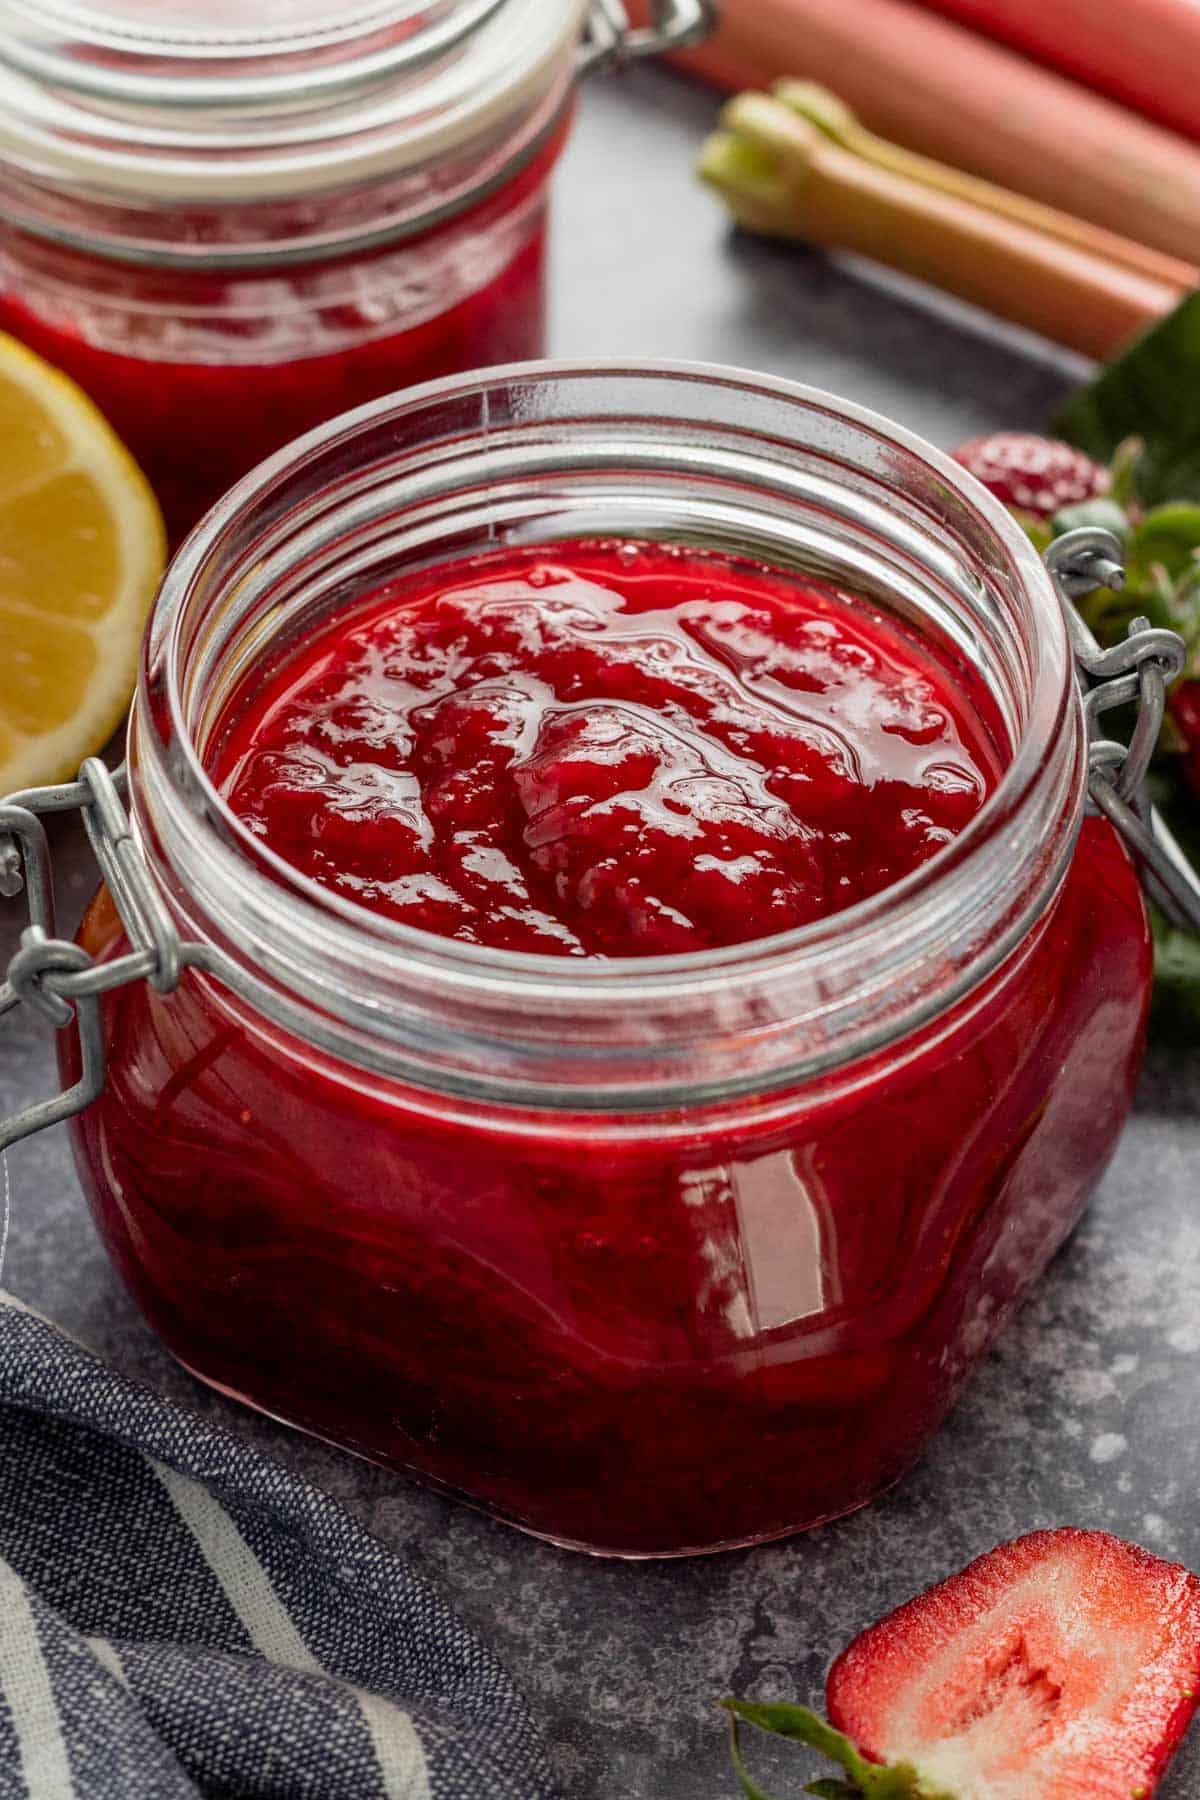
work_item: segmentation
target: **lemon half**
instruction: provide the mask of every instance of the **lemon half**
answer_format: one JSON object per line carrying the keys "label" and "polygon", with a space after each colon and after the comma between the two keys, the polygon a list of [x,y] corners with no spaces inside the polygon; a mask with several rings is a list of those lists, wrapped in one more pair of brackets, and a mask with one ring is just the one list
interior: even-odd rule
{"label": "lemon half", "polygon": [[143,628],[166,561],[166,539],[161,513],[145,477],[97,408],[74,383],[12,338],[0,333],[0,794],[72,778],[83,758],[100,750],[118,725],[133,693]]}

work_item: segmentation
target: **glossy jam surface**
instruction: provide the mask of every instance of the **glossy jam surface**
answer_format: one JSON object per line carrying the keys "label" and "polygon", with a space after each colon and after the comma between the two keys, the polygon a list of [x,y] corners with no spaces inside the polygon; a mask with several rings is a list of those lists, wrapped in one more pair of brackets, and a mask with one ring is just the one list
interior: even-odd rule
{"label": "glossy jam surface", "polygon": [[453,571],[435,570],[375,598],[359,616],[322,634],[262,685],[222,749],[221,778],[232,807],[275,852],[333,892],[416,928],[505,950],[605,958],[699,950],[780,933],[851,904],[903,877],[952,839],[980,807],[996,776],[996,752],[946,670],[894,626],[830,592],[715,559],[625,544],[564,546],[556,553],[506,553]]}
{"label": "glossy jam surface", "polygon": [[314,265],[245,272],[154,270],[10,238],[0,261],[0,326],[76,379],[104,412],[150,478],[176,543],[238,478],[293,439],[355,406],[418,383],[544,354],[546,187],[565,130],[519,176],[481,206],[437,231],[384,250]]}
{"label": "glossy jam surface", "polygon": [[[1021,947],[952,1011],[871,1059],[791,1090],[626,1119],[454,1101],[343,1067],[249,1014],[191,972],[172,996],[127,986],[105,997],[109,1084],[74,1126],[79,1166],[103,1237],[149,1320],[184,1364],[229,1393],[561,1542],[632,1556],[751,1543],[863,1505],[916,1459],[986,1347],[1074,1223],[1121,1130],[1137,1069],[1149,982],[1147,930],[1134,872],[1107,822],[1089,818],[1059,896]],[[376,806],[395,784],[373,776],[348,807],[337,765],[390,770],[389,757],[430,757],[422,809],[443,780],[462,830],[487,830],[468,920],[457,883],[445,923],[489,941],[519,927],[578,956],[589,908],[579,868],[608,854],[586,824],[619,793],[691,796],[672,818],[696,858],[774,858],[786,905],[820,906],[843,871],[865,885],[921,852],[913,836],[955,828],[993,778],[990,728],[974,716],[968,686],[856,608],[851,622],[829,596],[798,595],[786,622],[774,580],[728,570],[706,613],[691,613],[690,571],[673,558],[620,606],[594,597],[637,580],[588,574],[599,617],[584,713],[622,728],[561,735],[562,690],[529,708],[532,659],[545,650],[551,602],[584,579],[575,554],[569,582],[545,582],[536,619],[525,613],[530,569],[496,607],[509,646],[472,709],[434,690],[448,668],[444,645],[422,661],[405,638],[413,740],[364,705],[359,654],[379,634],[394,646],[397,607],[369,606],[339,643],[315,642],[233,726],[224,772],[241,806],[317,876],[410,881],[424,825]],[[650,832],[656,897],[720,938],[746,928],[739,879],[717,872],[723,904],[700,906],[670,831],[660,846]],[[641,949],[651,908],[625,900],[586,923],[590,945]],[[273,797],[257,760],[320,751],[324,800],[289,779]],[[120,929],[102,892],[81,933],[94,954],[120,954]],[[512,806],[518,821],[553,813],[556,833],[496,837]],[[538,802],[525,809],[511,756],[516,720]],[[644,639],[650,618],[666,659],[620,653],[620,628]],[[681,674],[701,640],[713,683],[698,690]],[[453,625],[478,658],[484,605]],[[821,680],[782,682],[802,644]],[[789,755],[754,756],[752,734],[789,738]],[[854,695],[870,697],[853,727],[830,715]],[[569,852],[543,876],[534,852],[561,840]],[[799,789],[764,796],[769,775],[785,767]],[[759,623],[757,662],[744,615],[719,611],[748,604]],[[359,668],[348,700],[320,683]],[[405,630],[437,615],[410,595]],[[871,786],[864,744],[892,770]],[[408,873],[384,878],[372,858],[393,863],[402,848]],[[827,735],[809,760],[814,708]],[[510,863],[533,892],[517,907]],[[811,831],[802,854],[788,819]],[[889,794],[901,768],[912,795]],[[863,652],[839,663],[832,643]]]}

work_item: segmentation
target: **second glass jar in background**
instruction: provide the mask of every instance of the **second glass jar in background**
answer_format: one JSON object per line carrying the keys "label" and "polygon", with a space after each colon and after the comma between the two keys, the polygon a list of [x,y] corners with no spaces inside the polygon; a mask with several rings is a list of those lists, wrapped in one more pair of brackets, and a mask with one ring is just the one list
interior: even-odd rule
{"label": "second glass jar in background", "polygon": [[[364,0],[344,9],[273,2],[246,13],[219,0],[191,0],[163,17],[141,0],[106,0],[59,9],[12,0],[0,5],[0,324],[78,381],[104,411],[151,478],[177,540],[239,476],[286,441],[354,405],[421,381],[543,353],[547,183],[566,139],[577,72],[586,64],[589,0]],[[699,0],[657,8],[671,36],[692,35],[705,18]],[[594,60],[618,47],[595,26]],[[642,54],[658,40],[643,30],[628,47]]]}

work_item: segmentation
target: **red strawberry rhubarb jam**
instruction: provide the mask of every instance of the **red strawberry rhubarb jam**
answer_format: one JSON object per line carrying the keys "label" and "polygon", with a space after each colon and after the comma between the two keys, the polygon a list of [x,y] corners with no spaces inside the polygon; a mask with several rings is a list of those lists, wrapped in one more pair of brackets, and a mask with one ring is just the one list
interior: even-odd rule
{"label": "red strawberry rhubarb jam", "polygon": [[626,545],[507,556],[448,574],[440,570],[376,598],[359,618],[318,639],[262,687],[224,749],[224,785],[233,808],[275,852],[332,891],[413,927],[497,949],[579,957],[663,954],[707,949],[786,931],[843,908],[901,878],[949,842],[981,805],[997,774],[996,747],[945,669],[877,617],[816,589],[729,564]]}
{"label": "red strawberry rhubarb jam", "polygon": [[[668,1554],[756,1541],[838,1515],[872,1498],[912,1464],[999,1326],[1069,1231],[1110,1153],[1128,1106],[1142,1038],[1149,969],[1145,920],[1133,870],[1107,822],[1089,818],[1054,898],[989,968],[926,1022],[813,1074],[738,1084],[754,1048],[751,1025],[724,1041],[729,1091],[614,1111],[604,1093],[565,1088],[558,1103],[439,1088],[435,1065],[454,1035],[429,1034],[429,1085],[340,1062],[193,973],[170,996],[128,986],[106,997],[109,1083],[76,1132],[81,1169],[106,1241],[151,1323],[183,1362],[228,1393],[562,1543],[623,1555]],[[506,967],[605,978],[619,960],[675,954],[674,968],[826,920],[914,876],[985,809],[1011,753],[992,702],[952,656],[848,594],[742,563],[649,545],[565,543],[439,567],[369,595],[258,673],[217,739],[209,767],[255,844],[318,885],[323,906],[411,940],[429,965],[453,946],[486,976]],[[98,955],[123,947],[103,893],[82,932]],[[564,1066],[578,1063],[565,1004],[559,1033]],[[659,999],[644,1021],[648,1037],[666,1030]]]}

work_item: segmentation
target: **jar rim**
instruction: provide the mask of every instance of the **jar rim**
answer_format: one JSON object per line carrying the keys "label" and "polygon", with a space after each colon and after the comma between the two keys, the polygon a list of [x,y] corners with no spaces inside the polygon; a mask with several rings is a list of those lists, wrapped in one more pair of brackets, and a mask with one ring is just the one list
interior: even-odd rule
{"label": "jar rim", "polygon": [[[187,796],[193,827],[203,832],[225,880],[245,880],[257,908],[294,907],[299,929],[345,962],[369,947],[376,968],[435,980],[457,996],[486,993],[499,1005],[507,998],[549,1012],[594,1004],[619,1009],[676,994],[750,987],[801,971],[817,992],[824,959],[834,955],[852,969],[854,950],[894,933],[915,946],[945,925],[966,882],[979,887],[1023,876],[1008,865],[1025,859],[1024,888],[984,953],[939,983],[936,999],[890,1009],[885,1028],[850,1033],[854,1055],[888,1041],[971,988],[1022,939],[1059,889],[1082,817],[1084,778],[1081,720],[1065,619],[1046,569],[1026,534],[967,471],[917,436],[863,407],[801,384],[716,365],[678,361],[630,362],[612,359],[584,366],[568,361],[520,364],[427,384],[367,405],[324,425],[267,461],[232,489],[190,536],[170,567],[153,612],[136,712],[141,737],[140,721],[155,716],[149,690],[156,686],[170,723],[171,769],[168,786]],[[649,957],[575,960],[464,944],[375,916],[305,878],[252,835],[212,783],[195,740],[180,679],[185,614],[234,527],[262,511],[299,468],[352,444],[386,422],[400,438],[402,422],[436,402],[460,408],[512,387],[626,381],[662,383],[730,401],[759,396],[848,425],[927,470],[940,491],[980,524],[1029,604],[1035,639],[1028,646],[1030,687],[1024,729],[996,789],[958,837],[900,881],[838,913],[771,937],[712,950]],[[1026,812],[1033,796],[1055,825],[1042,844],[1031,828],[1023,838],[1004,830]],[[980,919],[992,899],[982,891],[973,902]]]}
{"label": "jar rim", "polygon": [[29,0],[0,0],[0,158],[31,179],[138,206],[176,202],[207,206],[291,200],[404,172],[462,151],[535,105],[581,36],[588,0],[362,0],[333,28],[229,33],[222,39],[193,31],[121,25],[119,15],[70,0],[34,7]]}

